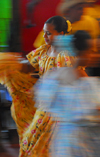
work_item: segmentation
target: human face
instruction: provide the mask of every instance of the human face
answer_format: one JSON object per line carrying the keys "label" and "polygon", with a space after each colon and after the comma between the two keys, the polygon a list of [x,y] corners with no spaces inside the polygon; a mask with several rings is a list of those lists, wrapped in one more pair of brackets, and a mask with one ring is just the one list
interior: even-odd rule
{"label": "human face", "polygon": [[53,24],[45,23],[43,28],[44,34],[43,36],[47,45],[52,45],[54,38],[54,36],[62,34],[63,33],[60,33],[55,30],[55,26]]}

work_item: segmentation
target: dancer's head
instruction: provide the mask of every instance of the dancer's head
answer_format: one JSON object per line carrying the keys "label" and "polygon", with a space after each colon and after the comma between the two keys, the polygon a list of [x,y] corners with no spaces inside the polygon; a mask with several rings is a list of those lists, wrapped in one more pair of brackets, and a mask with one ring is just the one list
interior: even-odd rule
{"label": "dancer's head", "polygon": [[44,33],[44,38],[47,45],[52,45],[52,44],[54,37],[54,36],[59,35],[63,35],[67,33],[68,33],[71,28],[71,25],[68,20],[68,23],[63,17],[59,16],[54,16],[50,18],[45,22],[43,29]]}
{"label": "dancer's head", "polygon": [[91,38],[91,37],[88,32],[82,30],[78,30],[74,35],[73,37],[73,41],[74,47],[78,50],[77,53],[78,51],[77,55],[82,55],[80,54],[84,53],[84,51],[87,51],[91,46],[90,42],[89,42]]}
{"label": "dancer's head", "polygon": [[92,41],[91,37],[88,32],[80,30],[76,32],[73,37],[73,43],[75,49],[76,49],[75,53],[76,51],[76,56],[81,59],[80,60],[81,65],[85,64],[83,65],[87,64],[88,61],[91,53]]}

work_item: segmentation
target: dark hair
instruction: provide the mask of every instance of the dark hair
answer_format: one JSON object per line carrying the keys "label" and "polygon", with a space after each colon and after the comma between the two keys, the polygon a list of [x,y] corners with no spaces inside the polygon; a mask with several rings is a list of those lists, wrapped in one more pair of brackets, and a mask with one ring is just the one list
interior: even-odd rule
{"label": "dark hair", "polygon": [[85,31],[81,30],[78,30],[74,35],[73,42],[74,46],[78,51],[82,51],[87,50],[90,46],[87,41],[87,39],[91,39],[91,37],[89,33]]}
{"label": "dark hair", "polygon": [[63,30],[64,34],[69,32],[67,32],[68,26],[68,25],[66,21],[67,20],[60,16],[54,16],[50,18],[44,23],[54,24],[53,25],[55,26],[55,30],[60,33],[61,32],[62,32]]}

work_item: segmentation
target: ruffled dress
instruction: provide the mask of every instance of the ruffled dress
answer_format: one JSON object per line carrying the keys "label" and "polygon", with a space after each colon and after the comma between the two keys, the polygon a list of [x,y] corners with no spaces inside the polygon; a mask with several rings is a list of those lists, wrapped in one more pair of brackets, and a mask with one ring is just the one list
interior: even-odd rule
{"label": "ruffled dress", "polygon": [[[56,123],[52,118],[49,113],[47,113],[44,111],[42,111],[42,108],[39,108],[36,112],[34,116],[33,120],[27,131],[24,135],[24,137],[22,141],[21,146],[26,153],[27,151],[27,155],[30,154],[30,156],[35,157],[42,157],[48,156],[48,149],[50,140],[55,129]],[[38,67],[40,78],[45,72],[55,70],[53,69],[67,66],[65,67],[70,67],[72,66],[71,62],[71,58],[68,55],[68,53],[63,51],[58,54],[57,57],[49,57],[47,54],[47,52],[50,47],[51,46],[44,45],[39,48],[35,50],[30,52],[27,56],[28,59],[32,66],[37,69]]]}
{"label": "ruffled dress", "polygon": [[[1,57],[0,64],[0,83],[4,84],[7,88],[12,98],[11,113],[12,116],[16,124],[19,137],[20,146],[20,150],[19,157],[40,157],[48,155],[48,151],[47,151],[49,140],[50,140],[56,125],[50,116],[46,113],[40,109],[41,110],[37,110],[34,106],[35,102],[33,98],[34,96],[32,95],[30,90],[33,86],[36,83],[37,79],[33,78],[28,74],[25,74],[20,72],[21,68],[21,65],[18,60],[15,61],[12,57],[12,61],[13,62],[9,61],[11,57],[6,58],[6,60],[4,63],[4,58],[8,55],[4,54],[3,55],[3,60]],[[27,55],[27,57],[29,61],[32,65],[35,68],[39,70],[39,75],[42,76],[45,72],[50,70],[54,70],[55,67],[59,68],[64,66],[68,67],[72,66],[71,62],[70,57],[67,56],[67,52],[60,52],[57,57],[49,57],[47,54],[47,50],[48,50],[50,46],[44,45],[39,48],[31,52]]]}

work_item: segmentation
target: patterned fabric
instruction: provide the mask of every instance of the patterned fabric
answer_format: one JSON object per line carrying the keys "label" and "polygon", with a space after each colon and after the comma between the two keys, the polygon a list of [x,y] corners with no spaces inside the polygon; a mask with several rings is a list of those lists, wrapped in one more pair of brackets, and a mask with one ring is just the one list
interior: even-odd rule
{"label": "patterned fabric", "polygon": [[[30,90],[33,86],[36,83],[37,79],[33,78],[28,74],[25,74],[18,71],[21,69],[21,64],[20,64],[12,58],[12,62],[11,63],[9,56],[6,61],[0,62],[0,83],[4,84],[7,88],[12,98],[11,114],[16,124],[18,133],[19,134],[20,144],[20,152],[19,157],[43,157],[48,156],[48,152],[49,140],[50,140],[52,135],[55,128],[56,123],[48,114],[41,110],[37,110],[34,106],[34,104],[33,95],[30,95],[31,91]],[[28,58],[30,62],[35,68],[39,68],[39,72],[40,76],[44,74],[44,72],[48,71],[49,70],[53,70],[54,67],[71,66],[71,62],[69,57],[66,57],[65,53],[63,52],[58,54],[57,58],[55,57],[50,57],[46,55],[48,48],[48,46],[44,45],[38,49],[29,53]],[[3,58],[5,58],[6,54],[4,55],[3,53]]]}
{"label": "patterned fabric", "polygon": [[[28,129],[24,134],[23,140],[21,142],[21,147],[23,151],[22,157],[23,156],[27,156],[29,155],[33,157],[39,156],[43,157],[48,156],[48,152],[49,142],[55,129],[56,123],[56,122],[53,118],[53,121],[50,114],[45,112],[44,110],[43,112],[41,107],[39,110],[37,110],[31,123],[31,124]],[[31,52],[27,55],[27,57],[29,61],[34,67],[39,69],[39,74],[40,76],[44,74],[46,71],[50,71],[54,70],[54,67],[61,68],[59,67],[68,66],[72,66],[71,61],[75,59],[70,57],[66,56],[67,52],[65,53],[63,52],[59,53],[57,57],[50,57],[47,55],[47,51],[50,46],[44,45],[39,48]]]}
{"label": "patterned fabric", "polygon": [[45,72],[49,70],[53,70],[54,67],[60,68],[61,67],[71,67],[72,65],[72,61],[76,60],[73,58],[75,57],[70,57],[68,56],[68,52],[64,51],[60,52],[57,56],[58,57],[49,57],[47,54],[47,50],[51,47],[47,45],[44,45],[39,48],[30,52],[27,56],[27,57],[29,61],[32,65],[33,67],[38,68],[39,68],[39,74],[40,76],[44,74]]}
{"label": "patterned fabric", "polygon": [[74,82],[70,85],[61,85],[57,79],[53,77],[52,78],[44,80],[42,83],[37,85],[37,95],[36,99],[37,103],[36,104],[40,103],[43,107],[43,110],[45,110],[52,113],[52,117],[57,118],[58,121],[52,141],[50,143],[50,147],[49,152],[51,157],[67,157],[65,156],[72,157],[99,157],[100,155],[100,124],[99,126],[100,120],[100,109],[99,111],[100,105],[100,80],[96,78],[83,78],[78,80]]}
{"label": "patterned fabric", "polygon": [[[19,61],[14,61],[14,60],[9,62],[10,58],[6,58],[8,59],[3,62],[1,60],[0,65],[0,83],[6,86],[8,91],[10,94],[12,98],[11,113],[12,116],[16,124],[19,137],[20,143],[23,138],[24,134],[27,130],[32,121],[33,118],[35,113],[36,109],[34,106],[33,95],[30,95],[30,88],[32,88],[35,83],[36,83],[37,79],[33,78],[28,74],[21,73],[18,71],[22,69],[21,68],[22,65],[17,62]],[[6,53],[5,55],[7,55]]]}

